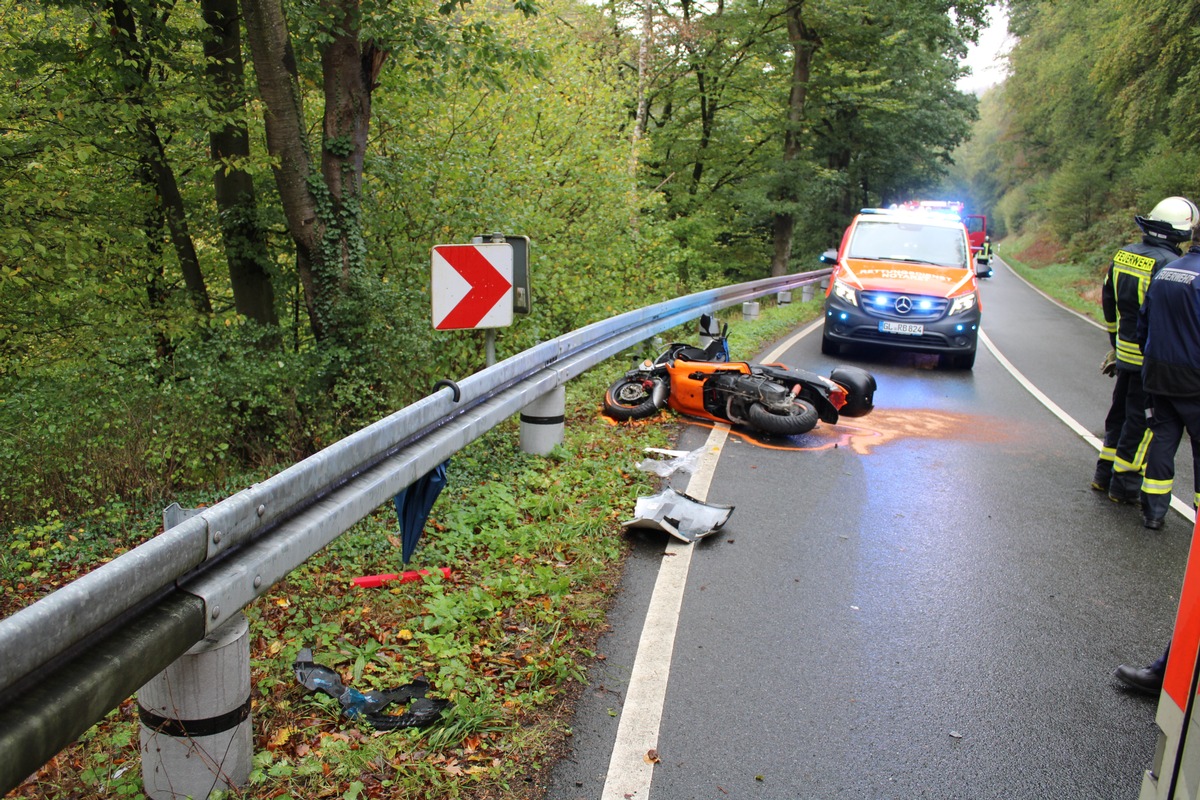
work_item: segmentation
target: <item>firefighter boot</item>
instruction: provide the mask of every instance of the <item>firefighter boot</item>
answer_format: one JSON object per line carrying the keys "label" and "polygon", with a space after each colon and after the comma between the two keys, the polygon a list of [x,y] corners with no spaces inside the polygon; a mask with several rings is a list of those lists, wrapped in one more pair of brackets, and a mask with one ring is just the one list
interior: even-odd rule
{"label": "firefighter boot", "polygon": [[1142,505],[1141,485],[1143,476],[1138,472],[1114,470],[1108,488],[1108,496],[1113,502],[1138,506]]}
{"label": "firefighter boot", "polygon": [[1090,485],[1091,489],[1104,493],[1108,493],[1112,474],[1112,460],[1100,459],[1097,463],[1094,475]]}
{"label": "firefighter boot", "polygon": [[1148,494],[1143,495],[1142,515],[1144,527],[1151,530],[1160,530],[1164,527],[1166,514],[1169,509],[1171,494]]}

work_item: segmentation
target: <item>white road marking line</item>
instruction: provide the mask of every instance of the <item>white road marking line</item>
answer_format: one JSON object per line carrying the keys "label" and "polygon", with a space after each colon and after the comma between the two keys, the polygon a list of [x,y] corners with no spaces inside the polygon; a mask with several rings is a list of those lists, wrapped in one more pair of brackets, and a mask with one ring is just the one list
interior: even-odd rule
{"label": "white road marking line", "polygon": [[774,362],[797,342],[817,328],[823,325],[823,320],[820,318],[788,339],[778,346],[772,351],[763,357],[763,361],[767,363]]}
{"label": "white road marking line", "polygon": [[1061,309],[1102,330],[1106,330],[1105,326],[1093,318],[1070,307],[1050,296],[1019,273],[999,257],[995,257],[1006,269],[1011,275],[1021,281],[1032,290]]}
{"label": "white road marking line", "polygon": [[[1006,370],[1036,399],[1072,430],[1099,452],[1103,446],[1102,441],[1091,433],[1056,404],[1028,380],[1012,363],[1008,361],[981,328],[978,338]],[[1172,495],[1171,506],[1191,523],[1195,524],[1195,512],[1191,505],[1183,502]]]}
{"label": "white road marking line", "polygon": [[982,328],[979,332],[979,339],[1007,371],[1037,400],[1077,434],[1091,445],[1098,451],[1103,448],[1102,441],[1095,436],[1086,428],[1076,421],[1024,376],[995,346]]}
{"label": "white road marking line", "polygon": [[[616,738],[602,794],[602,800],[646,800],[649,796],[654,765],[646,760],[647,752],[656,748],[670,670],[674,639],[693,549],[692,545],[672,539],[667,545],[646,616],[623,705]],[[689,481],[686,493],[702,502],[706,499],[718,459],[729,430],[729,425],[719,424],[711,430],[698,468]]]}

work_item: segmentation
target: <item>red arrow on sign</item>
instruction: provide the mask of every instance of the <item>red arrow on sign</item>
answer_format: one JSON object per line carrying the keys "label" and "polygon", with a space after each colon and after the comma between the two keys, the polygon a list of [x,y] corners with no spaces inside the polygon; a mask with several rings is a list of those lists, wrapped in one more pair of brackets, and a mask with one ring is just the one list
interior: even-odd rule
{"label": "red arrow on sign", "polygon": [[[442,245],[433,247],[434,328],[440,330],[493,327],[511,324],[511,308],[501,307],[502,301],[511,296],[512,249],[510,245]],[[455,302],[451,291],[445,287],[445,279],[438,280],[447,266],[466,283],[468,292]],[[446,311],[447,295],[454,304]],[[490,260],[484,253],[484,248],[494,257]]]}

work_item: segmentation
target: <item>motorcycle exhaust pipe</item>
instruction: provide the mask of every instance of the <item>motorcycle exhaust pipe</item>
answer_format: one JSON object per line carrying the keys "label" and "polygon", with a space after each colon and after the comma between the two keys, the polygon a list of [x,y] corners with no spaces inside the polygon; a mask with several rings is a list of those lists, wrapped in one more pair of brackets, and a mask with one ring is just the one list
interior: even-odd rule
{"label": "motorcycle exhaust pipe", "polygon": [[665,381],[654,381],[654,386],[651,393],[651,397],[656,408],[662,408],[666,406],[670,391],[668,386]]}
{"label": "motorcycle exhaust pipe", "polygon": [[741,425],[747,425],[748,421],[736,416],[733,410],[734,397],[728,397],[726,404],[726,417],[733,423]]}

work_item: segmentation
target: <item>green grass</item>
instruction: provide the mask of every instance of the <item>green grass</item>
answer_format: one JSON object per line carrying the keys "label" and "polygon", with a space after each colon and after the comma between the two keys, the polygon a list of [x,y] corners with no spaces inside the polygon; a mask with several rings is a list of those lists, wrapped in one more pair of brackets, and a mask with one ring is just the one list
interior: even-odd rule
{"label": "green grass", "polygon": [[1048,295],[1067,307],[1103,323],[1102,310],[1100,304],[1100,290],[1104,277],[1103,271],[1098,272],[1094,264],[1079,261],[1057,260],[1047,264],[1035,263],[1035,258],[1025,259],[1020,257],[1033,246],[1034,242],[1031,236],[1009,237],[997,245],[997,251],[1003,261],[1022,277]]}
{"label": "green grass", "polygon": [[[545,457],[521,453],[516,419],[503,424],[452,458],[446,488],[435,505],[410,569],[451,567],[454,577],[366,590],[350,585],[354,576],[401,571],[397,525],[390,505],[379,509],[292,573],[249,608],[255,761],[249,785],[232,798],[465,798],[509,800],[539,796],[540,778],[569,736],[569,709],[584,683],[629,547],[618,522],[629,515],[638,496],[657,490],[658,479],[635,469],[646,446],[670,446],[677,427],[668,413],[642,425],[615,425],[599,412],[605,387],[645,354],[630,352],[599,366],[568,384],[565,441]],[[121,507],[69,522],[55,518],[0,533],[0,580],[7,614],[155,532],[162,509]],[[75,797],[141,797],[136,705],[129,700],[52,761],[9,798],[60,800]],[[335,700],[306,692],[292,676],[291,663],[304,645],[357,689],[389,689],[423,675],[450,705],[440,721],[427,729],[377,733],[340,717]],[[780,307],[766,306],[753,324],[732,315],[731,348],[735,357],[748,357],[820,313],[820,300]],[[184,505],[215,501],[239,487],[225,487],[179,501]],[[695,341],[695,327],[663,333],[662,339]]]}

